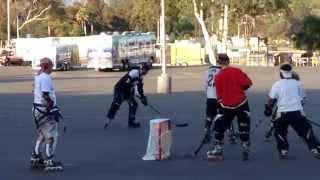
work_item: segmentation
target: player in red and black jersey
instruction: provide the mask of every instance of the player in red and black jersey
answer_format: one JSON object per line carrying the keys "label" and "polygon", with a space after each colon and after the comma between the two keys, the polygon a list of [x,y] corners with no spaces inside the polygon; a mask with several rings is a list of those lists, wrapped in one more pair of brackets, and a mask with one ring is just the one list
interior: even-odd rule
{"label": "player in red and black jersey", "polygon": [[248,75],[238,68],[229,66],[229,57],[225,54],[219,54],[217,62],[222,68],[215,78],[215,82],[218,102],[219,102],[221,108],[219,113],[222,114],[221,118],[217,119],[214,126],[215,134],[215,144],[213,150],[207,152],[208,158],[211,159],[223,159],[223,150],[222,146],[224,137],[224,133],[230,126],[234,118],[237,117],[239,130],[239,136],[242,144],[243,150],[244,160],[248,159],[249,152],[250,138],[250,111],[247,97],[245,91],[251,87],[252,83]]}

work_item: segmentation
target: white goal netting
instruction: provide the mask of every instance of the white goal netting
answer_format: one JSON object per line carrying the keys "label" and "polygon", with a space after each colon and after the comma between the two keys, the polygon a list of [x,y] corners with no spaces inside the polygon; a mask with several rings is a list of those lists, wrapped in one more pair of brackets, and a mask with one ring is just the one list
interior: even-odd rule
{"label": "white goal netting", "polygon": [[146,160],[162,160],[167,159],[170,155],[170,151],[172,143],[172,135],[171,124],[170,119],[166,119],[162,118],[160,119],[156,119],[150,120],[150,129],[147,148],[145,156],[141,159]]}

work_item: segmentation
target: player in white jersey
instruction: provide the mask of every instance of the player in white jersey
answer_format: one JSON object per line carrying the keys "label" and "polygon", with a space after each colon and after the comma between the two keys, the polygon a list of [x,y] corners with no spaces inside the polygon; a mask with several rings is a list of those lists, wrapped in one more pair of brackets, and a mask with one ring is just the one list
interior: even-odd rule
{"label": "player in white jersey", "polygon": [[[41,69],[35,77],[34,86],[34,101],[32,110],[38,136],[34,150],[31,157],[31,168],[43,168],[47,171],[54,170],[62,170],[62,166],[61,162],[53,161],[53,158],[58,138],[58,123],[61,116],[60,112],[56,105],[56,98],[54,85],[52,79],[50,75],[52,71],[53,65],[52,61],[48,58],[43,58],[40,62]],[[44,145],[45,151],[41,152],[42,145]]]}
{"label": "player in white jersey", "polygon": [[272,107],[276,104],[277,109],[276,116],[276,120],[274,123],[274,135],[276,139],[280,158],[283,159],[288,159],[288,154],[289,144],[287,138],[288,129],[289,125],[293,128],[300,137],[307,143],[308,147],[315,157],[320,158],[320,145],[317,139],[314,134],[311,126],[304,114],[303,110],[302,101],[304,99],[305,95],[301,82],[296,80],[292,76],[292,68],[290,64],[285,64],[280,67],[280,75],[281,79],[274,83],[271,90],[269,94],[269,98],[268,102],[265,106],[264,114],[267,116],[272,116]]}
{"label": "player in white jersey", "polygon": [[[211,140],[211,130],[212,124],[217,115],[218,108],[219,104],[217,102],[217,98],[215,84],[215,77],[219,72],[222,68],[219,66],[210,66],[205,75],[205,88],[207,97],[206,102],[206,112],[205,131],[205,141],[208,142]],[[233,127],[231,126],[229,130],[230,143],[235,143],[235,135],[233,131]]]}
{"label": "player in white jersey", "polygon": [[[274,123],[276,119],[277,112],[277,108],[275,107],[273,110],[273,111],[269,125],[267,131],[265,133],[265,141],[270,141],[271,138],[274,133]],[[292,78],[298,81],[300,81],[300,77],[298,73],[294,71],[292,71]],[[302,102],[304,101],[306,97],[304,93],[302,100]]]}

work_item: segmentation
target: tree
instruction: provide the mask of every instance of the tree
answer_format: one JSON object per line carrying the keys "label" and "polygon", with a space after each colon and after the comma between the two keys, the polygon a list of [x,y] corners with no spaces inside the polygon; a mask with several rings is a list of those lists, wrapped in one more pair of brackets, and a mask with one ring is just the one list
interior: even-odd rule
{"label": "tree", "polygon": [[129,2],[128,1],[126,7],[128,12],[127,17],[129,22],[130,28],[135,30],[142,31],[156,31],[160,13],[160,1],[158,0],[133,0]]}
{"label": "tree", "polygon": [[304,18],[301,29],[293,35],[292,39],[295,43],[295,46],[298,48],[308,50],[320,50],[320,25],[319,27],[320,22],[320,18],[315,16],[308,16]]}
{"label": "tree", "polygon": [[[203,14],[203,9],[202,9],[204,6],[202,0],[200,3],[195,0],[192,0],[192,1],[194,8],[194,14],[197,20],[201,27],[202,31],[205,41],[206,50],[207,50],[209,56],[209,60],[211,64],[215,65],[216,63],[216,57],[214,47],[209,35],[206,25],[204,21]],[[197,7],[200,5],[200,8]],[[214,0],[211,1],[214,2]]]}
{"label": "tree", "polygon": [[39,21],[47,20],[48,18],[46,15],[47,13],[51,8],[52,7],[50,1],[46,2],[41,2],[37,0],[29,1],[31,0],[27,1],[19,0],[21,1],[17,1],[16,8],[19,9],[20,12],[17,13],[16,16],[20,17],[21,22],[18,26],[18,31],[22,30],[25,26],[34,22]]}
{"label": "tree", "polygon": [[185,18],[180,18],[182,19],[179,19],[174,28],[177,34],[180,35],[191,34],[193,30],[194,32],[195,27],[194,26],[190,20]]}
{"label": "tree", "polygon": [[0,21],[0,43],[2,43],[1,41],[6,39],[6,18],[2,18],[2,17],[6,17],[6,5],[5,1],[1,1],[0,4],[0,18],[1,16]]}
{"label": "tree", "polygon": [[86,24],[89,20],[89,12],[87,8],[83,6],[81,6],[76,15],[76,21],[80,23],[83,29],[84,34],[85,36],[87,35],[87,31]]}

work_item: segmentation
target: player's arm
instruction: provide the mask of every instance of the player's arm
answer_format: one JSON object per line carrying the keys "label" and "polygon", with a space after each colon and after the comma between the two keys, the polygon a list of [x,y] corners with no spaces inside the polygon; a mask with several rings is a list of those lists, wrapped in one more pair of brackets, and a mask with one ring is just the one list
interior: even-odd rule
{"label": "player's arm", "polygon": [[241,86],[243,89],[243,90],[247,90],[248,89],[252,86],[252,82],[250,78],[249,78],[247,74],[241,71],[240,70],[239,77],[239,82]]}
{"label": "player's arm", "polygon": [[140,78],[137,85],[137,89],[140,96],[141,103],[146,106],[148,105],[147,97],[144,95],[143,83],[143,79],[141,78]]}
{"label": "player's arm", "polygon": [[298,85],[299,91],[299,95],[301,99],[301,103],[303,106],[306,102],[306,97],[307,99],[306,94],[306,93],[301,82],[299,82],[299,87]]}
{"label": "player's arm", "polygon": [[272,114],[272,110],[277,101],[278,93],[278,89],[279,89],[277,84],[273,85],[271,89],[269,94],[269,98],[266,104],[265,103],[265,107],[264,114],[267,116],[271,116]]}
{"label": "player's arm", "polygon": [[207,90],[208,86],[208,73],[209,75],[208,70],[205,74],[204,79],[204,89]]}
{"label": "player's arm", "polygon": [[137,88],[138,92],[141,97],[144,96],[144,92],[143,85],[144,87],[143,80],[141,79],[139,79],[137,86]]}
{"label": "player's arm", "polygon": [[42,96],[45,101],[45,104],[48,110],[52,109],[53,105],[54,105],[54,101],[52,100],[50,96],[50,92],[52,88],[52,82],[50,78],[44,78],[42,82],[41,81],[40,89],[41,87]]}
{"label": "player's arm", "polygon": [[50,97],[49,92],[43,92],[42,95],[43,98],[46,102],[46,106],[48,110],[52,109],[54,104],[54,102]]}

